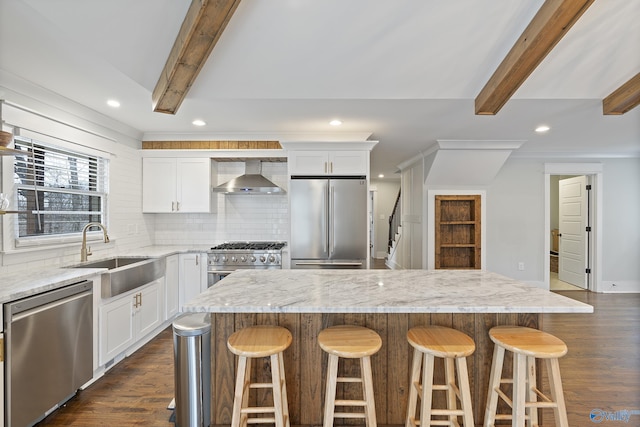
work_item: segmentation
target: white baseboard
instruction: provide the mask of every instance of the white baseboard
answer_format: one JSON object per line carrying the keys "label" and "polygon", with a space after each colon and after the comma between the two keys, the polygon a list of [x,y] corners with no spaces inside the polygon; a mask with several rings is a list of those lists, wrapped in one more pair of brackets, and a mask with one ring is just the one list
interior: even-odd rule
{"label": "white baseboard", "polygon": [[598,290],[598,292],[607,293],[640,293],[640,281],[626,281],[603,281],[601,285]]}

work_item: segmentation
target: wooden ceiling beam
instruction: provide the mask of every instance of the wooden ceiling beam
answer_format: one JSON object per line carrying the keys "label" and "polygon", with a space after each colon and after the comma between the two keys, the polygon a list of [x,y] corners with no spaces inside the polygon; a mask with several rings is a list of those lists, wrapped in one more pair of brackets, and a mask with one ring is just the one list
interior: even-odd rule
{"label": "wooden ceiling beam", "polygon": [[533,71],[542,61],[592,3],[595,0],[546,0],[479,94],[475,100],[475,114],[480,115],[495,115],[504,105]]}
{"label": "wooden ceiling beam", "polygon": [[609,95],[603,100],[603,115],[621,115],[634,108],[640,104],[640,73],[638,73]]}
{"label": "wooden ceiling beam", "polygon": [[170,114],[175,114],[186,96],[189,90],[239,4],[241,0],[192,0],[192,1],[162,72],[152,94],[152,103],[153,111]]}

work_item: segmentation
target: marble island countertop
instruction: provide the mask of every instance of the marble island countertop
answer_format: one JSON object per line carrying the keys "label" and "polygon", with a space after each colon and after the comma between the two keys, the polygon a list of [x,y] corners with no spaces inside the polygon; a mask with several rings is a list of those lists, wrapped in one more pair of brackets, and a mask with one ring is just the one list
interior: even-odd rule
{"label": "marble island countertop", "polygon": [[241,313],[590,313],[594,311],[592,306],[568,298],[498,274],[479,270],[242,270],[237,270],[183,306],[183,311],[194,312]]}

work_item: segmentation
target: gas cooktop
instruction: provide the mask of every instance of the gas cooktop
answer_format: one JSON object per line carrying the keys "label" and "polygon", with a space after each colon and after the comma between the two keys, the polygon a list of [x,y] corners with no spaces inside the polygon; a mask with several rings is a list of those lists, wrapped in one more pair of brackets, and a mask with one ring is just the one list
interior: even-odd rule
{"label": "gas cooktop", "polygon": [[275,242],[265,241],[263,242],[228,242],[212,247],[211,250],[242,250],[253,251],[276,250],[281,250],[287,244],[284,242]]}

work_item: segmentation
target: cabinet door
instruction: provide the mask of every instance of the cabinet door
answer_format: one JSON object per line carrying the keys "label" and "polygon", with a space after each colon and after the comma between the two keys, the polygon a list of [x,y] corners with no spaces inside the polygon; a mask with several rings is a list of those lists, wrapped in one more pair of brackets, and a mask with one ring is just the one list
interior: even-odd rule
{"label": "cabinet door", "polygon": [[367,175],[369,167],[369,151],[336,151],[329,154],[329,173],[333,175]]}
{"label": "cabinet door", "polygon": [[177,202],[176,211],[184,213],[206,213],[210,212],[211,189],[210,186],[211,179],[210,175],[211,161],[209,158],[195,158],[191,159],[177,159]]}
{"label": "cabinet door", "polygon": [[175,211],[177,199],[176,194],[176,160],[169,158],[143,158],[143,174],[142,178],[143,182],[142,203],[143,212],[153,213],[170,212]]}
{"label": "cabinet door", "polygon": [[134,295],[128,295],[106,304],[100,307],[100,334],[101,338],[100,347],[100,365],[103,365],[110,360],[133,344],[135,337],[134,331],[133,314]]}
{"label": "cabinet door", "polygon": [[294,151],[289,153],[288,159],[290,175],[325,175],[329,173],[328,155],[328,151]]}
{"label": "cabinet door", "polygon": [[203,270],[205,280],[204,287],[206,290],[206,255],[189,253],[180,255],[180,307],[201,293],[203,289],[202,276],[203,278]]}
{"label": "cabinet door", "polygon": [[179,282],[180,278],[179,269],[179,255],[174,255],[166,258],[165,277],[165,320],[173,318],[179,312]]}
{"label": "cabinet door", "polygon": [[135,317],[136,327],[137,330],[136,339],[139,339],[151,332],[162,323],[163,302],[162,279],[158,279],[135,294],[140,295]]}

